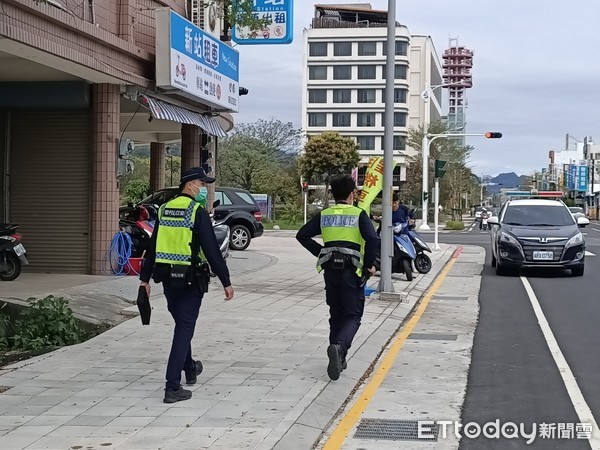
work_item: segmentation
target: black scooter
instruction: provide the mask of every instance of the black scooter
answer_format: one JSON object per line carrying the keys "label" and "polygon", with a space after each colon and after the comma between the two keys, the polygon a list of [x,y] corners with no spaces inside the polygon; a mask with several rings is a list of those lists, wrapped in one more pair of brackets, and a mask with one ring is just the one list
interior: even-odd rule
{"label": "black scooter", "polygon": [[0,225],[0,280],[5,281],[11,281],[15,279],[20,275],[22,265],[29,265],[26,255],[26,251],[21,241],[22,235],[16,232],[18,225],[5,223]]}

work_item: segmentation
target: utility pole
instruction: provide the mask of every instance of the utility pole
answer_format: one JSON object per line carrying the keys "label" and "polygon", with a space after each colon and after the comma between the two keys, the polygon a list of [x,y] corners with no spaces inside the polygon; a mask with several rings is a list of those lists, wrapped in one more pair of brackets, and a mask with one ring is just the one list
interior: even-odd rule
{"label": "utility pole", "polygon": [[393,183],[393,143],[394,121],[395,50],[396,30],[396,0],[388,0],[387,27],[386,81],[384,123],[384,166],[382,196],[382,212],[380,262],[380,280],[377,292],[384,293],[393,293],[394,289],[391,276],[392,272],[393,242],[392,229],[392,210],[391,206]]}

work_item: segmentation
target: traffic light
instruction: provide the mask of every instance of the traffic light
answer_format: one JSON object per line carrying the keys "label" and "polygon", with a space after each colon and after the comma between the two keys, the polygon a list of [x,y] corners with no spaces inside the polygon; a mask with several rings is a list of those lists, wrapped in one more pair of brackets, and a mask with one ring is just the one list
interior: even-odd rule
{"label": "traffic light", "polygon": [[426,201],[428,200],[429,196],[428,192],[423,192],[423,200]]}
{"label": "traffic light", "polygon": [[436,158],[435,163],[435,178],[439,178],[443,177],[446,171],[444,168],[447,162],[448,161],[441,160],[437,160]]}
{"label": "traffic light", "polygon": [[309,183],[305,181],[302,184],[302,188],[303,192],[308,192]]}
{"label": "traffic light", "polygon": [[502,138],[502,133],[498,132],[486,132],[485,135],[486,138],[491,139],[497,139]]}

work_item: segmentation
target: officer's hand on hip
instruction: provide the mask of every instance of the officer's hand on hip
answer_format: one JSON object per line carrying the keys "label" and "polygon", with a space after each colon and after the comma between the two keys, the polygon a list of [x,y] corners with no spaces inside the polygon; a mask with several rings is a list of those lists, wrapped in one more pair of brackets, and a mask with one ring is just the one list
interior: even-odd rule
{"label": "officer's hand on hip", "polygon": [[151,287],[149,283],[147,282],[141,282],[140,285],[141,286],[145,287],[148,297],[150,297],[151,291]]}
{"label": "officer's hand on hip", "polygon": [[225,300],[227,301],[232,299],[234,296],[234,290],[232,286],[227,286],[229,287],[224,287],[225,296]]}

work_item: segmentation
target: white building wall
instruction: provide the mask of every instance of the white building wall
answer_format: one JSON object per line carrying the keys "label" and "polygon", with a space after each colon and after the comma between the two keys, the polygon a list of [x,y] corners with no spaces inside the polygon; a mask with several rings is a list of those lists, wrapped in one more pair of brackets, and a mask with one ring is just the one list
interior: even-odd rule
{"label": "white building wall", "polygon": [[[385,108],[384,99],[386,57],[383,53],[383,44],[387,39],[387,29],[383,27],[371,28],[312,28],[304,30],[303,87],[302,108],[302,128],[309,136],[328,131],[336,131],[342,135],[355,138],[372,136],[374,140],[374,149],[360,149],[361,164],[366,164],[370,156],[383,156],[384,128],[383,124]],[[424,120],[438,119],[442,116],[441,99],[441,89],[435,90],[436,99],[425,104],[420,94],[432,80],[441,80],[441,62],[435,51],[431,38],[426,36],[411,36],[407,28],[399,25],[396,29],[396,40],[408,42],[407,56],[395,55],[396,65],[407,65],[406,79],[395,79],[395,89],[406,89],[406,103],[395,103],[395,112],[406,114],[405,126],[394,126],[394,135],[406,139],[410,128],[422,125]],[[350,80],[334,80],[334,66],[347,65],[352,66]],[[352,42],[351,56],[334,56],[334,42]],[[359,42],[376,42],[376,56],[358,56]],[[327,56],[309,56],[309,47],[312,42],[327,42]],[[358,70],[361,65],[376,65],[376,79],[358,79]],[[309,67],[327,66],[327,76],[325,80],[309,80]],[[309,103],[309,89],[326,89],[326,103]],[[358,103],[358,89],[375,89],[375,103]],[[350,103],[334,103],[334,89],[351,89]],[[357,126],[358,113],[375,113],[375,126]],[[333,121],[335,113],[349,113],[351,117],[350,126],[335,126]],[[323,113],[327,116],[324,126],[314,126],[309,123],[309,114]],[[394,158],[405,164],[405,156],[415,153],[406,145],[404,150],[394,150]]]}

